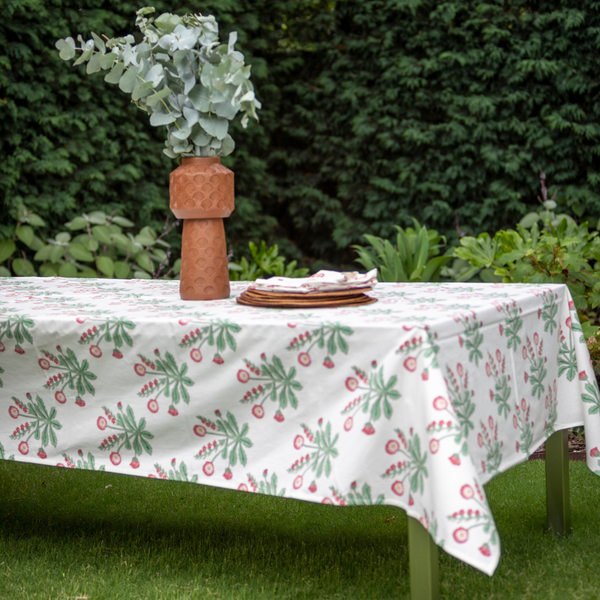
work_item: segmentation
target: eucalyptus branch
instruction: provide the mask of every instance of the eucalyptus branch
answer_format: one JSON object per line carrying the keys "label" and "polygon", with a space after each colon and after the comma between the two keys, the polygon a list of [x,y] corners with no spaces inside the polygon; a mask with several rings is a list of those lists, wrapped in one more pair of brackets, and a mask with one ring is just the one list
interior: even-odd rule
{"label": "eucalyptus branch", "polygon": [[79,36],[80,45],[76,47],[72,37],[58,40],[56,44],[60,58],[69,62],[80,52],[74,66],[87,62],[86,73],[110,70],[105,79],[108,83],[117,84],[122,91],[131,95],[135,104],[150,115],[150,124],[155,127],[167,126],[167,135],[164,152],[172,158],[183,156],[226,156],[234,150],[235,144],[228,132],[229,123],[241,112],[241,126],[246,127],[250,118],[258,120],[256,111],[261,108],[250,79],[250,69],[244,65],[244,55],[235,49],[237,32],[230,33],[228,44],[220,44],[218,23],[212,15],[191,14],[183,16],[167,13],[155,17],[146,17],[155,11],[151,6],[137,10],[136,26],[143,32],[143,41],[138,45],[131,34],[113,39],[92,33],[92,39],[85,41]]}

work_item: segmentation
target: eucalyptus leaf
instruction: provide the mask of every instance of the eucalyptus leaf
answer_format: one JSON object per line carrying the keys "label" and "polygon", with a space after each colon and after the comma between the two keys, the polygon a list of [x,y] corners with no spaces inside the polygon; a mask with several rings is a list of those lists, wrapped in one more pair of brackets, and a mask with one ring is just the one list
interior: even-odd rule
{"label": "eucalyptus leaf", "polygon": [[156,112],[151,115],[150,120],[150,125],[155,126],[167,125],[175,122],[177,118],[177,114],[172,112],[170,113],[164,113]]}
{"label": "eucalyptus leaf", "polygon": [[72,65],[77,66],[86,62],[89,61],[93,54],[93,52],[90,48],[90,50],[85,50],[80,56]]}
{"label": "eucalyptus leaf", "polygon": [[118,83],[119,87],[123,92],[127,93],[131,93],[135,87],[138,81],[137,76],[138,71],[136,66],[132,65],[131,64],[125,72],[121,77]]}
{"label": "eucalyptus leaf", "polygon": [[149,106],[153,106],[164,100],[166,98],[173,92],[169,87],[166,87],[161,90],[149,96],[146,100],[146,104]]}
{"label": "eucalyptus leaf", "polygon": [[125,66],[123,62],[117,62],[113,67],[109,73],[105,76],[104,80],[108,83],[114,84],[118,84],[120,80],[124,70]]}
{"label": "eucalyptus leaf", "polygon": [[99,53],[95,53],[91,58],[86,67],[86,73],[89,74],[100,71],[101,69],[101,62],[103,55]]}
{"label": "eucalyptus leaf", "polygon": [[199,117],[199,123],[204,130],[210,135],[220,140],[224,139],[227,134],[228,126],[228,122],[227,120],[215,117]]}
{"label": "eucalyptus leaf", "polygon": [[195,108],[191,108],[183,107],[183,115],[186,120],[188,127],[191,128],[198,122],[200,114]]}
{"label": "eucalyptus leaf", "polygon": [[235,147],[235,143],[232,137],[228,133],[222,141],[221,156],[228,156],[234,151]]}
{"label": "eucalyptus leaf", "polygon": [[106,70],[112,67],[117,59],[118,58],[116,54],[111,52],[111,53],[106,54],[101,57],[100,64],[102,70]]}
{"label": "eucalyptus leaf", "polygon": [[104,42],[98,35],[93,32],[92,33],[92,37],[94,41],[94,43],[97,49],[104,55],[106,51],[106,47]]}

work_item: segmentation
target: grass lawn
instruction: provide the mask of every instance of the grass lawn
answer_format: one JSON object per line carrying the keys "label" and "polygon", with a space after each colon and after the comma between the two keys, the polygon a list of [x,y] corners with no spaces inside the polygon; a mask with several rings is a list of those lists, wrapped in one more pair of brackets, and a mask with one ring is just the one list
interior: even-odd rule
{"label": "grass lawn", "polygon": [[[50,468],[0,461],[0,600],[259,599],[409,599],[407,536],[407,521],[403,511],[390,507],[332,507],[239,492],[224,491],[197,485],[64,469]],[[568,539],[555,539],[545,534],[544,462],[527,462],[496,478],[486,488],[501,536],[503,556],[493,579],[442,553],[440,561],[441,593],[446,600],[539,599],[592,599],[600,596],[600,478],[590,473],[584,463],[571,463],[571,498],[574,532]]]}

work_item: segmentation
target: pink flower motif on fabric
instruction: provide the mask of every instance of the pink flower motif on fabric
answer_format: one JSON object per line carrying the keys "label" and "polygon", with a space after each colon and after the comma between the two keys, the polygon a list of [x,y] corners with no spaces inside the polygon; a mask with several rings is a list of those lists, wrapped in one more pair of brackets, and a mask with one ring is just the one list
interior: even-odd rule
{"label": "pink flower motif on fabric", "polygon": [[295,449],[298,450],[303,447],[304,443],[304,439],[302,435],[297,435],[294,440],[293,444]]}
{"label": "pink flower motif on fabric", "polygon": [[140,363],[136,363],[134,366],[134,370],[137,375],[140,376],[144,376],[146,373],[146,367]]}
{"label": "pink flower motif on fabric", "polygon": [[211,476],[214,474],[215,470],[214,465],[213,463],[209,461],[204,464],[202,469],[203,469],[204,474],[207,476]]}
{"label": "pink flower motif on fabric", "polygon": [[202,361],[202,354],[200,350],[196,348],[195,348],[190,351],[190,356],[193,361],[198,363]]}
{"label": "pink flower motif on fabric", "polygon": [[237,380],[244,384],[248,382],[250,378],[249,374],[246,370],[240,369],[237,374]]}
{"label": "pink flower motif on fabric", "polygon": [[417,362],[416,358],[410,356],[405,359],[405,360],[403,364],[406,369],[411,372],[414,372],[417,366]]}
{"label": "pink flower motif on fabric", "polygon": [[396,453],[400,450],[400,445],[398,441],[393,439],[390,439],[386,444],[385,449],[388,454],[392,455]]}
{"label": "pink flower motif on fabric", "polygon": [[39,365],[42,369],[47,370],[50,368],[50,363],[47,359],[43,358],[40,358],[38,362]]}
{"label": "pink flower motif on fabric", "polygon": [[456,542],[461,544],[467,542],[469,535],[469,534],[468,530],[462,527],[458,527],[453,533],[453,537]]}
{"label": "pink flower motif on fabric", "polygon": [[344,429],[345,431],[349,431],[352,429],[353,423],[353,417],[348,417],[345,422],[344,425]]}
{"label": "pink flower motif on fabric", "polygon": [[148,410],[153,413],[157,413],[159,409],[159,407],[158,402],[154,399],[150,399],[147,405]]}
{"label": "pink flower motif on fabric", "polygon": [[392,484],[391,488],[393,493],[401,497],[404,493],[404,485],[402,481],[397,480]]}
{"label": "pink flower motif on fabric", "polygon": [[358,382],[356,378],[352,377],[348,377],[346,380],[345,384],[348,390],[352,392],[356,390],[358,387]]}
{"label": "pink flower motif on fabric", "polygon": [[305,352],[301,352],[298,357],[298,361],[301,366],[308,367],[311,363],[312,362],[311,358],[309,354]]}
{"label": "pink flower motif on fabric", "polygon": [[55,393],[55,397],[56,401],[62,404],[64,404],[65,403],[67,399],[65,394],[61,391],[60,390]]}
{"label": "pink flower motif on fabric", "polygon": [[112,452],[110,455],[110,460],[115,467],[121,463],[121,457],[119,453],[117,452]]}
{"label": "pink flower motif on fabric", "polygon": [[199,424],[194,426],[193,430],[195,434],[199,437],[203,437],[205,436],[207,431],[205,427]]}
{"label": "pink flower motif on fabric", "polygon": [[430,440],[429,447],[431,453],[433,454],[437,453],[440,447],[440,441],[434,438]]}
{"label": "pink flower motif on fabric", "polygon": [[468,500],[473,498],[474,496],[474,491],[471,485],[466,484],[461,487],[460,493],[463,498]]}
{"label": "pink flower motif on fabric", "polygon": [[99,359],[102,355],[102,351],[99,346],[96,345],[92,345],[89,350],[90,354],[94,357]]}
{"label": "pink flower motif on fabric", "polygon": [[253,406],[252,411],[253,416],[259,419],[263,419],[265,412],[264,408],[260,405],[257,405]]}
{"label": "pink flower motif on fabric", "polygon": [[441,396],[439,396],[434,399],[433,404],[434,408],[439,411],[445,410],[448,406],[448,401],[444,398]]}

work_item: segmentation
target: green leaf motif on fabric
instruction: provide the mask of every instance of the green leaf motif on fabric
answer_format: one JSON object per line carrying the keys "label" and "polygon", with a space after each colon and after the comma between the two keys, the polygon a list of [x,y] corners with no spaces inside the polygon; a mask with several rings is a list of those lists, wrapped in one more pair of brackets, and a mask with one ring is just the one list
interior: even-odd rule
{"label": "green leaf motif on fabric", "polygon": [[163,395],[171,400],[171,409],[182,400],[189,405],[190,397],[187,388],[193,386],[194,382],[187,376],[188,367],[185,362],[179,367],[171,353],[166,352],[163,359],[159,350],[155,350],[155,359],[150,359],[138,353],[143,364],[137,363],[134,368],[136,374],[140,376],[150,375],[152,379],[143,386],[137,396],[147,397],[152,395],[155,400]]}
{"label": "green leaf motif on fabric", "polygon": [[475,410],[475,405],[473,401],[473,392],[468,386],[468,373],[459,362],[456,366],[456,372],[454,372],[450,366],[446,366],[446,375],[445,379],[449,394],[461,427],[461,435],[464,440],[463,447],[463,454],[466,454],[467,448],[467,444],[466,439],[474,426],[471,418]]}
{"label": "green leaf motif on fabric", "polygon": [[103,465],[96,469],[96,460],[93,454],[89,451],[86,457],[82,450],[78,450],[78,459],[74,459],[66,453],[62,453],[65,460],[65,467],[101,472],[105,471],[105,466]]}
{"label": "green leaf motif on fabric", "polygon": [[[41,442],[42,448],[50,444],[56,448],[57,442],[56,431],[62,428],[61,423],[56,419],[57,411],[53,406],[49,412],[44,402],[40,396],[36,396],[35,402],[31,400],[31,394],[27,394],[28,400],[26,405],[13,395],[12,399],[15,406],[9,408],[9,413],[14,417],[23,416],[26,420],[22,427],[17,427],[10,437],[14,440],[23,440],[19,445],[19,449],[22,454],[26,454],[30,451],[26,444],[32,437]],[[21,445],[25,442],[25,446]]]}
{"label": "green leaf motif on fabric", "polygon": [[63,404],[67,400],[63,390],[68,389],[76,391],[79,400],[87,393],[95,396],[95,388],[91,382],[96,380],[97,376],[89,370],[89,363],[87,359],[82,359],[81,364],[72,349],[68,348],[65,353],[60,346],[57,346],[58,355],[45,350],[41,350],[44,357],[39,359],[38,363],[41,368],[46,371],[56,371],[55,377],[51,375],[44,386],[45,389],[54,390],[58,390],[55,394],[55,399]]}
{"label": "green leaf motif on fabric", "polygon": [[294,441],[294,447],[303,452],[306,450],[309,452],[294,462],[288,470],[288,472],[297,474],[294,484],[294,488],[297,489],[303,484],[303,477],[309,470],[315,473],[315,478],[319,478],[324,474],[328,479],[332,471],[332,466],[331,461],[338,456],[338,451],[335,447],[340,434],[336,434],[332,439],[332,432],[331,423],[329,422],[324,426],[321,418],[318,423],[318,429],[315,431],[303,423],[302,425],[304,435],[297,435]]}
{"label": "green leaf motif on fabric", "polygon": [[[216,421],[200,416],[196,416],[202,424],[194,426],[194,431],[200,438],[208,435],[217,438],[204,446],[195,457],[199,459],[205,459],[213,455],[228,461],[228,467],[234,467],[238,462],[244,467],[247,462],[246,448],[250,448],[254,445],[247,435],[249,431],[249,425],[246,423],[240,428],[234,415],[228,411],[225,419],[221,414],[219,410],[215,411],[217,417]],[[205,464],[203,468],[206,475],[212,474],[212,462],[209,467]]]}
{"label": "green leaf motif on fabric", "polygon": [[410,484],[410,490],[413,494],[417,492],[422,495],[424,491],[425,481],[428,477],[428,471],[427,467],[428,453],[422,450],[419,435],[411,431],[408,441],[404,433],[399,429],[395,429],[399,442],[395,439],[389,440],[386,444],[386,451],[390,454],[400,453],[404,460],[398,462],[391,465],[380,477],[387,478],[399,478],[397,481],[403,485],[395,487],[395,494],[402,495],[404,488],[404,482],[408,477]]}
{"label": "green leaf motif on fabric", "polygon": [[173,459],[170,467],[168,471],[158,463],[154,464],[157,475],[162,479],[167,480],[197,483],[198,479],[198,475],[194,475],[190,478],[188,475],[187,467],[184,461],[180,461],[179,467],[177,467],[177,460]]}
{"label": "green leaf motif on fabric", "polygon": [[289,405],[296,410],[298,406],[298,398],[295,392],[303,389],[302,385],[296,380],[296,368],[292,366],[287,373],[280,358],[275,355],[269,363],[265,352],[261,356],[262,363],[258,365],[244,358],[246,369],[239,369],[237,376],[239,382],[244,384],[252,382],[253,388],[246,393],[241,400],[242,403],[250,403],[254,404],[252,411],[255,417],[260,418],[265,414],[263,406],[268,399],[278,403],[282,411]]}
{"label": "green leaf motif on fabric", "polygon": [[[145,452],[150,455],[152,454],[152,447],[149,442],[155,436],[146,429],[146,419],[142,418],[136,423],[135,415],[130,405],[125,409],[120,401],[117,406],[118,410],[116,414],[103,405],[105,415],[98,418],[98,427],[102,430],[114,431],[118,433],[107,436],[100,445],[99,449],[103,451],[111,451],[112,460],[113,464],[119,464],[121,460],[120,453],[123,449],[133,451],[136,457],[141,455]],[[118,454],[118,459],[113,455]]]}
{"label": "green leaf motif on fabric", "polygon": [[359,392],[358,396],[348,404],[341,414],[347,416],[345,428],[348,432],[353,426],[353,417],[361,410],[364,414],[370,411],[368,427],[372,427],[371,422],[377,421],[383,415],[388,420],[392,418],[393,410],[391,402],[400,399],[400,393],[395,389],[398,379],[394,374],[386,383],[382,366],[367,376],[366,372],[358,367],[353,366],[354,376],[346,378],[345,387],[352,392]]}

